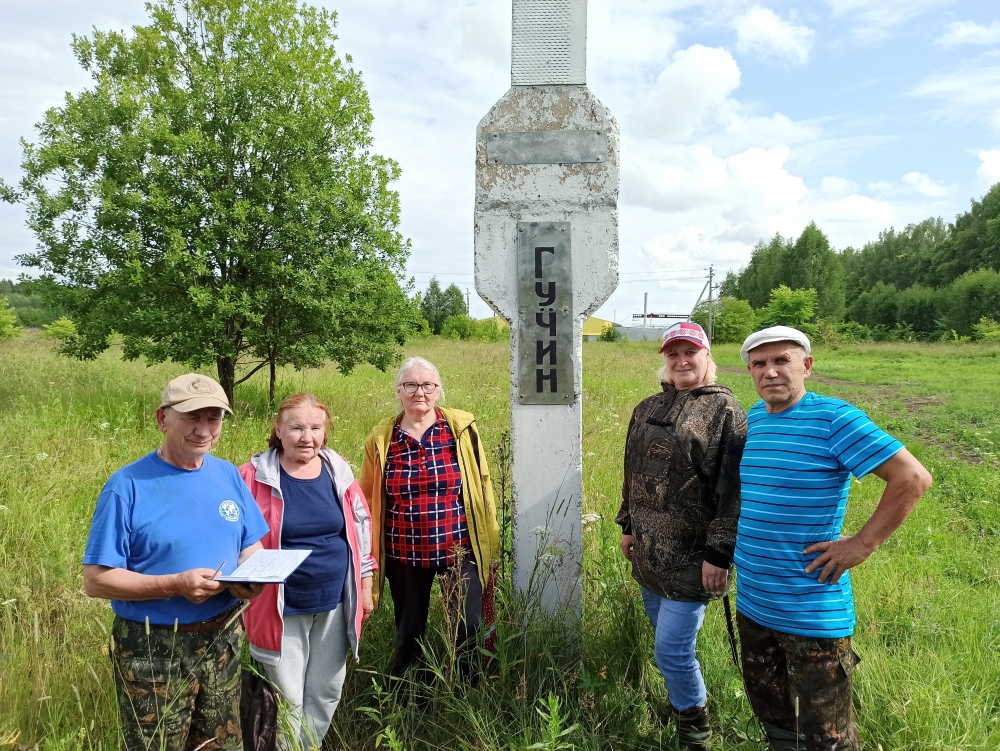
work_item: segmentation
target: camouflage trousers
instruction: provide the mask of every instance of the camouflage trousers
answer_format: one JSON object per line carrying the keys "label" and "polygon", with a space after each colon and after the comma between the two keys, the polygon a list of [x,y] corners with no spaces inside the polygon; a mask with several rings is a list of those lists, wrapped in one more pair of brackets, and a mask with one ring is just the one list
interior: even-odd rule
{"label": "camouflage trousers", "polygon": [[803,751],[859,751],[860,747],[852,704],[852,675],[860,658],[851,650],[851,638],[814,638],[784,633],[763,626],[737,612],[737,621],[742,649],[743,675],[749,701],[755,715],[765,723],[784,730],[802,734],[805,739]]}
{"label": "camouflage trousers", "polygon": [[243,749],[239,708],[242,628],[239,617],[227,628],[213,633],[194,633],[153,626],[147,631],[146,624],[116,617],[113,624],[111,657],[120,709],[125,748],[129,751],[210,751]]}

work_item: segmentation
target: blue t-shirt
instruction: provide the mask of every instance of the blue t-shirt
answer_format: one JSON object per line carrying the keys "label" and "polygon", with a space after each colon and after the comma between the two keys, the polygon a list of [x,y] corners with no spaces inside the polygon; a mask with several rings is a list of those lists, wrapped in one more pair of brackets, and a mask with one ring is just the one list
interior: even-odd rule
{"label": "blue t-shirt", "polygon": [[[176,574],[197,567],[217,569],[224,560],[223,574],[230,573],[237,567],[240,552],[261,539],[269,531],[259,509],[234,465],[209,455],[205,455],[203,466],[196,470],[186,470],[167,463],[153,452],[117,471],[109,478],[98,499],[83,560],[83,564],[125,569],[148,575]],[[111,601],[114,612],[122,618],[142,622],[148,616],[151,623],[171,625],[176,621],[185,624],[210,619],[233,606],[238,601],[225,589],[199,605],[181,596],[143,601]]]}
{"label": "blue t-shirt", "polygon": [[803,554],[806,546],[839,538],[845,514],[851,474],[860,479],[902,450],[902,444],[878,428],[864,412],[841,400],[808,392],[797,404],[777,414],[768,414],[761,400],[748,413],[748,436],[741,463],[742,502],[734,559],[737,569],[737,609],[745,616],[776,631],[818,638],[842,638],[854,633],[855,615],[849,572],[844,572],[837,583],[818,581],[820,570],[807,574],[804,569],[820,553]]}
{"label": "blue t-shirt", "polygon": [[284,507],[281,526],[281,548],[313,551],[287,580],[284,587],[284,615],[314,614],[334,610],[342,600],[349,559],[345,528],[345,517],[338,499],[333,479],[325,466],[317,478],[304,480],[292,477],[282,467],[280,477],[280,484]]}

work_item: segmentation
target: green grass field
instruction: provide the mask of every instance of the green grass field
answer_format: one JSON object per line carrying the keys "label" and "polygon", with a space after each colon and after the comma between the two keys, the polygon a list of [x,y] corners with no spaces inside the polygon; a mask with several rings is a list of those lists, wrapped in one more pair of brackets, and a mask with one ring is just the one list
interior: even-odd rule
{"label": "green grass field", "polygon": [[[933,472],[935,485],[895,537],[853,574],[858,605],[856,707],[866,749],[990,749],[1000,747],[1000,472],[994,441],[1000,443],[1000,346],[895,344],[819,350],[812,389],[852,400],[908,446]],[[159,445],[154,413],[163,384],[184,368],[123,363],[115,347],[98,361],[81,363],[62,358],[38,335],[26,335],[0,346],[0,742],[47,749],[116,749],[119,744],[106,632],[112,617],[108,604],[84,597],[80,561],[96,496],[110,473]],[[585,343],[584,460],[585,510],[603,515],[585,534],[585,608],[583,660],[561,646],[558,634],[542,623],[523,624],[508,592],[501,593],[498,655],[481,687],[450,690],[441,683],[427,712],[398,702],[383,691],[381,673],[391,658],[392,613],[384,606],[366,630],[361,663],[352,669],[327,747],[350,749],[508,749],[545,748],[616,749],[675,748],[672,728],[662,728],[655,709],[666,697],[651,657],[650,629],[617,543],[620,530],[612,523],[620,498],[622,446],[633,404],[656,389],[657,356],[651,343]],[[508,424],[508,344],[456,343],[434,339],[411,342],[405,353],[426,355],[442,370],[449,404],[475,412],[487,447],[497,445]],[[345,378],[332,369],[279,375],[279,397],[304,389],[316,392],[336,415],[331,445],[359,468],[362,442],[374,422],[395,409],[391,375],[364,366]],[[730,662],[721,606],[712,605],[699,644],[718,749],[759,749],[736,668]],[[264,379],[242,386],[216,454],[239,464],[264,447],[271,420]],[[720,378],[748,408],[757,398],[733,347],[717,347]],[[856,530],[877,503],[882,483],[874,477],[853,484],[846,531]]]}

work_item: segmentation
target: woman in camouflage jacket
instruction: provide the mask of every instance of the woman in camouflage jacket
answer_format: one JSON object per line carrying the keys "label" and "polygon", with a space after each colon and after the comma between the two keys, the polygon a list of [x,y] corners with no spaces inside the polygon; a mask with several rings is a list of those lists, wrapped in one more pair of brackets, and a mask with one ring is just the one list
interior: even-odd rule
{"label": "woman in camouflage jacket", "polygon": [[665,362],[659,373],[663,391],[641,401],[633,412],[625,447],[623,502],[616,521],[622,528],[621,550],[632,563],[633,576],[640,585],[645,608],[655,630],[654,656],[666,683],[683,751],[707,750],[710,733],[705,686],[694,648],[708,602],[723,596],[728,589],[740,504],[739,466],[746,438],[747,415],[728,387],[714,385],[716,371],[707,335],[697,323],[677,323],[664,333],[661,349]]}

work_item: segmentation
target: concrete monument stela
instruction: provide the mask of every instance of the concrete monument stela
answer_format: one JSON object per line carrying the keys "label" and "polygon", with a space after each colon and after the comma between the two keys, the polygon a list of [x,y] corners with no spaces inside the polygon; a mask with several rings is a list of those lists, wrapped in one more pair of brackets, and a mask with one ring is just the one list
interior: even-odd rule
{"label": "concrete monument stela", "polygon": [[586,87],[586,0],[513,0],[512,86],[479,123],[476,144],[475,265],[476,291],[511,324],[511,409],[514,583],[551,613],[581,615],[582,528],[582,322],[612,294],[618,283],[618,247],[619,131],[614,116]]}

